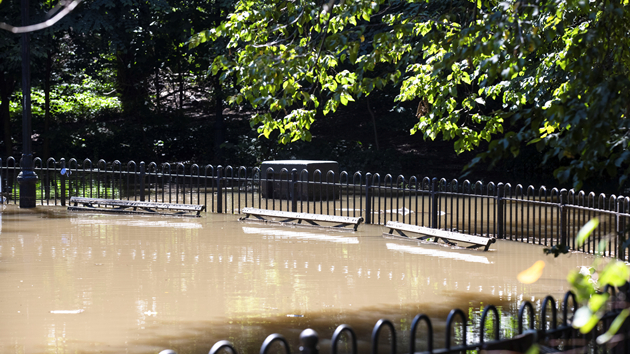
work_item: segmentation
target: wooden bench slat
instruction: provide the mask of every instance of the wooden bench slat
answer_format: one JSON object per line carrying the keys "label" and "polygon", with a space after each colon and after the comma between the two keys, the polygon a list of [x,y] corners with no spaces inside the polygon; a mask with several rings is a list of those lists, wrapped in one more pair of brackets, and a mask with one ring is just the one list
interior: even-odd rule
{"label": "wooden bench slat", "polygon": [[[131,201],[97,198],[71,197],[69,202],[75,206],[69,206],[67,210],[94,211],[119,212],[152,214],[185,216],[185,212],[196,212],[196,216],[199,216],[200,212],[206,209],[204,205],[165,203],[138,201]],[[172,213],[159,213],[155,209],[162,209],[174,212]],[[108,206],[117,208],[101,208],[95,207],[95,205],[104,207]],[[84,205],[80,208],[78,204]],[[137,209],[142,209],[142,211],[137,211]]]}
{"label": "wooden bench slat", "polygon": [[262,220],[266,217],[280,218],[285,219],[279,222],[286,222],[294,220],[298,220],[298,225],[303,221],[315,226],[321,226],[316,223],[319,222],[324,222],[337,223],[336,227],[341,227],[353,225],[354,230],[356,231],[359,224],[364,221],[362,217],[353,217],[330,215],[291,212],[252,208],[242,208],[241,213],[246,215],[246,217],[241,219],[242,221],[250,216],[250,215]]}
{"label": "wooden bench slat", "polygon": [[71,197],[69,202],[75,204],[79,203],[84,204],[95,204],[116,206],[129,207],[154,208],[180,210],[188,210],[192,211],[203,210],[204,206],[202,205],[185,204],[165,203],[138,201],[130,201],[110,199],[93,198],[75,197]]}
{"label": "wooden bench slat", "polygon": [[438,238],[463,242],[481,246],[485,246],[484,252],[489,248],[489,245],[495,242],[495,238],[489,238],[448,231],[420,226],[406,224],[392,221],[388,221],[385,226],[390,229],[390,235],[394,230],[415,233]]}

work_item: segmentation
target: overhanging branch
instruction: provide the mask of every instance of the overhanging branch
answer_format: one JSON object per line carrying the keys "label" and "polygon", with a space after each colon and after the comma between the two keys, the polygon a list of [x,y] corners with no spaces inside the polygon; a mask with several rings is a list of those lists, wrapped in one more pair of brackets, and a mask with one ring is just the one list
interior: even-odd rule
{"label": "overhanging branch", "polygon": [[[59,11],[59,12],[51,18],[43,22],[36,24],[27,26],[23,26],[19,27],[12,26],[3,22],[0,22],[0,28],[16,34],[23,33],[27,33],[36,31],[44,29],[50,27],[60,20],[73,10],[82,0],[75,0],[70,2],[62,1],[49,12],[49,14]],[[59,4],[63,8],[59,10]]]}

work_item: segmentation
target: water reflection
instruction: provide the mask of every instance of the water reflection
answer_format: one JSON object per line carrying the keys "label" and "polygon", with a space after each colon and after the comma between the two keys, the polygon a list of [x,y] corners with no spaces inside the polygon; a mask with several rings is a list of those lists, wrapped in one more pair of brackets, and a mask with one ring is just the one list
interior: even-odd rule
{"label": "water reflection", "polygon": [[403,245],[392,243],[387,243],[386,245],[388,249],[395,251],[420,255],[424,255],[432,257],[448,258],[468,262],[490,264],[490,262],[487,257],[481,255],[477,255],[469,253],[462,253],[451,251],[446,251],[435,249],[435,246],[417,246]]}
{"label": "water reflection", "polygon": [[[238,222],[235,215],[209,214],[193,221],[178,218],[67,213],[63,208],[39,208],[34,212],[8,207],[3,214],[3,231],[0,237],[0,319],[0,353],[126,352],[131,353],[155,352],[167,347],[177,349],[179,353],[207,353],[214,341],[229,338],[250,352],[256,352],[265,335],[274,332],[282,333],[296,343],[299,330],[311,326],[329,339],[336,324],[347,323],[353,325],[362,339],[367,339],[374,323],[381,317],[391,318],[401,330],[407,328],[414,315],[423,311],[435,319],[434,325],[441,328],[451,307],[460,307],[474,314],[490,303],[500,306],[507,322],[523,299],[539,301],[547,294],[561,294],[567,290],[565,277],[569,269],[591,263],[587,256],[577,255],[556,259],[544,257],[540,246],[497,241],[495,252],[465,251],[382,238],[383,228],[363,224],[358,232],[352,234],[318,229],[307,230],[265,226],[250,227]],[[516,274],[543,257],[548,264],[541,280],[530,286],[516,282]]]}
{"label": "water reflection", "polygon": [[[114,220],[107,218],[103,219],[91,218],[75,218],[71,219],[71,224],[84,225],[94,225],[98,224],[105,225],[115,225],[135,227],[168,227],[172,228],[195,229],[203,228],[203,224],[193,221],[186,221],[178,220],[174,221],[170,220],[152,220],[154,216],[146,217],[145,215],[144,219],[126,219]],[[139,218],[143,218],[143,216],[139,216]]]}
{"label": "water reflection", "polygon": [[293,239],[317,241],[321,241],[351,244],[358,244],[359,242],[358,237],[337,236],[306,232],[299,232],[290,230],[274,229],[265,228],[243,227],[242,229],[245,234],[257,234],[272,237],[267,239]]}

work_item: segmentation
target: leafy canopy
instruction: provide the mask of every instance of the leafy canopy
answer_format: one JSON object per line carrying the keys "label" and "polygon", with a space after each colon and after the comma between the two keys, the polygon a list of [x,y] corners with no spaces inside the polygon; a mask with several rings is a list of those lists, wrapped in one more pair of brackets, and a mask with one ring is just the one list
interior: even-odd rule
{"label": "leafy canopy", "polygon": [[544,153],[544,161],[557,158],[562,166],[555,172],[560,181],[572,180],[577,188],[585,178],[606,172],[624,182],[629,174],[628,112],[630,107],[630,7],[627,0],[586,1],[582,0],[516,1],[468,0],[450,1],[378,0],[334,1],[240,0],[234,11],[220,27],[199,33],[191,39],[191,46],[222,37],[228,40],[229,54],[217,57],[212,66],[213,73],[221,72],[223,79],[234,76],[240,91],[229,100],[234,104],[250,103],[257,111],[250,123],[267,138],[276,130],[282,143],[311,138],[309,130],[318,113],[328,114],[362,96],[389,85],[400,88],[396,101],[418,101],[417,124],[410,130],[429,139],[453,139],[456,152],[473,150],[486,140],[488,149],[472,161],[472,166],[485,158],[495,162],[510,155],[517,155],[524,144],[533,144]]}

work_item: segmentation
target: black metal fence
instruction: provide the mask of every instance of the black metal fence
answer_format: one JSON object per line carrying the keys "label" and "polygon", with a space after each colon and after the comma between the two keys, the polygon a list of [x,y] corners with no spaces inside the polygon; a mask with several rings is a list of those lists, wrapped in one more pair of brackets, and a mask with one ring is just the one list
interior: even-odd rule
{"label": "black metal fence", "polygon": [[[604,255],[628,261],[630,257],[623,244],[627,239],[630,214],[630,198],[625,197],[554,188],[465,181],[385,175],[357,172],[309,171],[261,169],[256,167],[236,167],[174,163],[114,162],[69,159],[57,161],[51,158],[46,161],[36,158],[34,164],[39,180],[37,187],[37,199],[40,205],[66,205],[70,196],[196,204],[204,204],[207,211],[218,213],[239,213],[242,208],[247,207],[348,216],[363,216],[366,223],[383,225],[390,220],[466,233],[474,235],[552,246],[566,244],[570,249],[591,253],[601,251]],[[4,161],[0,160],[3,191],[11,203],[17,203],[19,192],[17,181],[20,163],[11,157]],[[600,225],[586,244],[578,247],[574,240],[581,226],[593,217],[600,218]]]}
{"label": "black metal fence", "polygon": [[[627,307],[627,300],[630,295],[627,284],[622,292],[618,292],[613,288],[608,287],[612,300],[607,304],[608,309],[593,330],[585,335],[571,325],[577,307],[575,294],[570,291],[565,294],[562,303],[562,321],[558,325],[558,310],[555,299],[548,295],[542,302],[539,315],[536,316],[533,303],[525,301],[521,304],[516,325],[518,334],[512,338],[500,338],[502,320],[496,306],[491,305],[484,308],[479,325],[479,334],[476,339],[466,338],[468,320],[463,310],[453,309],[447,316],[443,347],[435,349],[433,325],[429,317],[424,314],[417,315],[412,322],[409,335],[408,353],[462,353],[481,351],[504,353],[525,353],[534,344],[538,345],[541,353],[561,352],[566,353],[599,353],[624,354],[630,352],[630,316],[625,320],[611,340],[604,343],[598,341],[598,337],[607,331],[618,314],[622,311],[619,307]],[[385,318],[377,322],[372,331],[369,349],[371,353],[386,352],[394,354],[408,351],[398,347],[397,335],[394,324]],[[330,353],[335,354],[340,352],[356,354],[359,350],[357,343],[357,334],[350,326],[342,324],[336,328],[330,342]],[[299,352],[303,354],[317,354],[319,338],[317,333],[310,328],[301,332]],[[289,341],[279,334],[273,334],[268,336],[261,346],[260,354],[270,353],[272,346],[287,354],[291,353]],[[239,353],[233,344],[226,340],[221,340],[210,349],[209,354],[216,354],[222,352]],[[163,350],[161,354],[176,354],[174,350]],[[419,348],[417,340],[421,341],[425,348]],[[390,338],[385,338],[384,334],[388,334]],[[384,347],[382,342],[389,342]]]}

